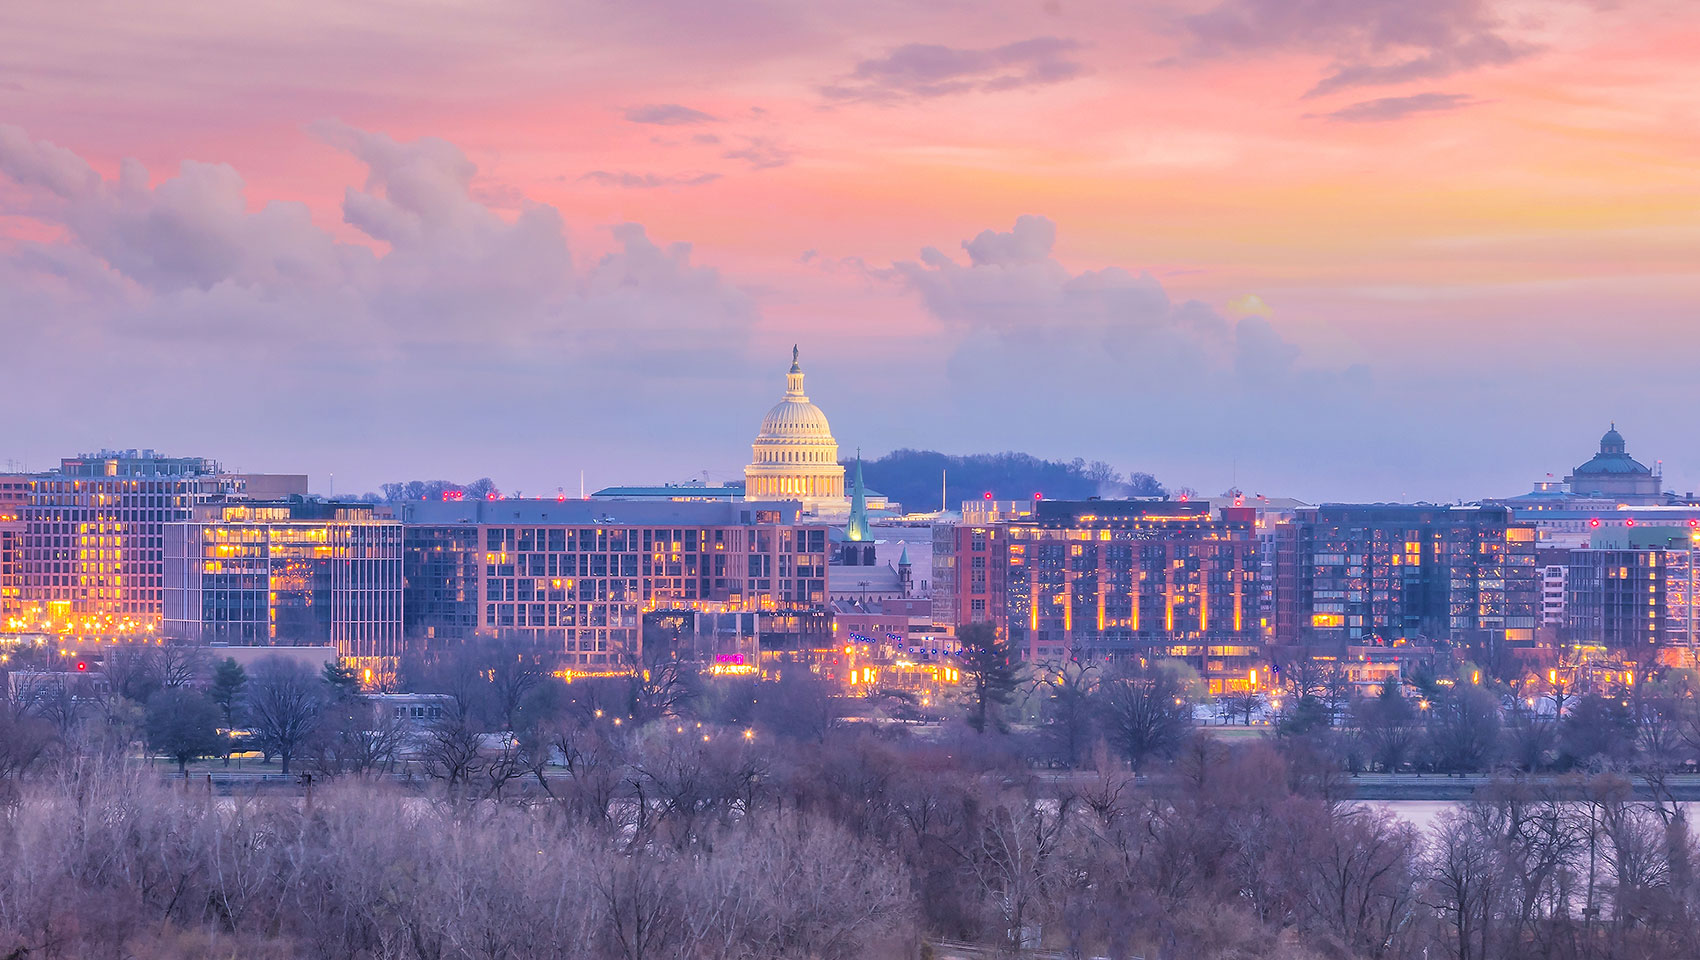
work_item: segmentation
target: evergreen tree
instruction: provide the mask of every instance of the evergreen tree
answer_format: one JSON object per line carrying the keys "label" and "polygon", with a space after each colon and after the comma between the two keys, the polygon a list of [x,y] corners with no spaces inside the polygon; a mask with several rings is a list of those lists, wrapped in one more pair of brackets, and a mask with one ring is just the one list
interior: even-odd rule
{"label": "evergreen tree", "polygon": [[360,689],[360,680],[355,667],[343,666],[338,661],[331,661],[326,663],[323,669],[322,678],[330,688],[330,699],[334,701],[348,701],[358,696]]}
{"label": "evergreen tree", "polygon": [[994,623],[971,623],[960,629],[957,636],[961,649],[959,658],[967,692],[969,709],[968,722],[978,732],[984,733],[989,723],[1000,730],[1005,726],[1001,709],[1013,701],[1015,690],[1021,681],[1020,667],[1007,641],[1000,636]]}
{"label": "evergreen tree", "polygon": [[208,693],[211,699],[219,708],[226,729],[235,727],[241,712],[244,693],[247,682],[246,670],[233,658],[226,658],[215,667]]}

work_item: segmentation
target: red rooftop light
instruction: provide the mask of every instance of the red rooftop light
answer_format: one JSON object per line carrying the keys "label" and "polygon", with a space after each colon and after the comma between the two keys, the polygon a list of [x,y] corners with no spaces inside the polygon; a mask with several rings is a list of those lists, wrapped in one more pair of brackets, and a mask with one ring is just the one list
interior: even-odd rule
{"label": "red rooftop light", "polygon": [[1592,518],[1589,522],[1589,526],[1595,528],[1599,527],[1601,522],[1598,518]]}

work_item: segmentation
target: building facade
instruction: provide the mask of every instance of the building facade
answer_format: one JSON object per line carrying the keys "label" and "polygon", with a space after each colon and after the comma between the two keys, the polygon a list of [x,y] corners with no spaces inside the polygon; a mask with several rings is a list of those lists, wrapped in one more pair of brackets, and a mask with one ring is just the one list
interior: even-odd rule
{"label": "building facade", "polygon": [[474,502],[399,504],[396,511],[405,528],[405,631],[411,638],[447,640],[474,634],[523,638],[563,649],[569,663],[586,672],[627,668],[642,654],[646,618],[747,613],[748,628],[770,649],[811,649],[831,644],[826,601],[827,526],[802,519],[796,503],[503,500]]}
{"label": "building facade", "polygon": [[829,517],[845,517],[850,505],[845,493],[845,471],[838,457],[838,447],[824,413],[805,395],[803,374],[795,347],[784,396],[764,417],[758,436],[752,446],[752,461],[745,469],[745,499],[749,501],[793,501],[801,503],[805,513]]}
{"label": "building facade", "polygon": [[222,502],[193,506],[190,521],[164,524],[164,634],[175,638],[239,645],[334,646],[339,656],[358,662],[392,660],[402,653],[402,528],[399,522],[377,518],[371,505],[296,500]]}
{"label": "building facade", "polygon": [[964,521],[934,541],[934,592],[949,595],[954,627],[977,622],[995,623],[1026,661],[1057,662],[1068,659],[1106,661],[1139,657],[1173,657],[1192,663],[1217,693],[1244,687],[1263,656],[1257,626],[1259,549],[1252,510],[1228,508],[1213,514],[1207,505],[1162,501],[1039,501],[1022,510],[991,503],[979,510],[965,504]]}
{"label": "building facade", "polygon": [[25,532],[24,511],[28,504],[30,477],[21,475],[0,475],[0,633],[22,629],[26,624],[21,611],[21,593],[22,545]]}
{"label": "building facade", "polygon": [[1513,521],[1510,508],[1372,504],[1327,504],[1297,511],[1294,520],[1278,526],[1276,542],[1275,637],[1283,645],[1438,639],[1533,645],[1542,592],[1536,566],[1536,536],[1533,526]]}
{"label": "building facade", "polygon": [[250,481],[269,490],[305,491],[305,476],[224,474],[216,462],[201,458],[167,458],[150,451],[108,451],[62,461],[57,472],[30,477],[19,558],[17,614],[11,621],[13,631],[56,634],[89,639],[137,638],[158,635],[163,620],[164,524],[189,520],[193,506],[228,496],[243,496]]}
{"label": "building facade", "polygon": [[1570,551],[1566,587],[1566,628],[1563,641],[1585,648],[1600,648],[1632,663],[1663,652],[1684,652],[1690,664],[1700,629],[1694,597],[1700,585],[1700,566],[1695,562],[1700,543],[1700,525],[1679,532],[1661,528],[1601,531],[1589,548]]}

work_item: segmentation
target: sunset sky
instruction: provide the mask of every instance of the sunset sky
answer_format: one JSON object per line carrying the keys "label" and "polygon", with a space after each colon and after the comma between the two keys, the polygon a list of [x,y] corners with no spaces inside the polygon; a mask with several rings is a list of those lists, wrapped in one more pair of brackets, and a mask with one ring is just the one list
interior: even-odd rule
{"label": "sunset sky", "polygon": [[780,394],[792,343],[843,448],[875,456],[900,446],[1097,459],[1211,493],[1229,487],[1304,499],[1467,499],[1517,493],[1590,457],[1610,420],[1676,490],[1700,489],[1700,3],[1629,0],[1203,0],[1199,2],[627,2],[159,3],[15,1],[0,7],[0,306],[9,404],[0,455],[35,468],[98,446],[149,446],[246,470],[309,471],[316,491],[359,492],[391,479],[494,477],[504,490],[553,495],[557,487],[739,475],[762,413]]}

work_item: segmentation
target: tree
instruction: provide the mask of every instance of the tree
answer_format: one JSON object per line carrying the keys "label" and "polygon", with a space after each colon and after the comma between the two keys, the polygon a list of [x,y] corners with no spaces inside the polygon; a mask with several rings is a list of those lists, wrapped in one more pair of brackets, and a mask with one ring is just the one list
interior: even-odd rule
{"label": "tree", "polygon": [[331,701],[308,741],[315,771],[331,777],[345,773],[362,774],[387,773],[397,760],[408,731],[406,722],[387,709],[377,710],[368,698],[356,696]]}
{"label": "tree", "polygon": [[344,666],[337,661],[328,661],[323,668],[321,678],[329,688],[331,699],[338,701],[352,700],[358,696],[360,689],[359,673],[353,666]]}
{"label": "tree", "polygon": [[1632,759],[1635,751],[1636,728],[1633,716],[1621,700],[1594,695],[1589,695],[1575,699],[1559,723],[1559,747],[1564,760],[1572,766],[1587,766],[1597,761],[1609,765],[1625,765]]}
{"label": "tree", "polygon": [[1185,737],[1191,725],[1191,710],[1183,691],[1172,674],[1153,664],[1126,668],[1100,685],[1100,695],[1107,738],[1137,773],[1154,756],[1172,756]]}
{"label": "tree", "polygon": [[56,741],[55,732],[50,724],[28,714],[9,710],[0,710],[0,804],[7,802],[12,780],[22,776],[47,756]]}
{"label": "tree", "polygon": [[451,791],[457,787],[464,789],[484,770],[486,762],[482,749],[483,738],[468,718],[450,710],[444,717],[430,726],[419,746],[419,753],[429,776],[445,781]]}
{"label": "tree", "polygon": [[536,647],[522,641],[493,644],[489,651],[491,655],[487,674],[490,679],[490,700],[505,730],[513,730],[520,706],[528,694],[549,676]]}
{"label": "tree", "polygon": [[243,700],[248,678],[245,669],[233,658],[227,658],[216,665],[208,691],[209,698],[219,707],[223,724],[227,729],[235,727],[243,705]]}
{"label": "tree", "polygon": [[1417,720],[1417,711],[1402,694],[1396,681],[1386,680],[1378,696],[1358,701],[1353,707],[1354,718],[1371,761],[1387,772],[1394,772],[1409,760],[1416,747],[1420,730]]}
{"label": "tree", "polygon": [[1238,716],[1243,718],[1243,724],[1249,726],[1253,714],[1264,704],[1265,700],[1263,693],[1258,690],[1249,688],[1230,695],[1225,702],[1231,716]]}
{"label": "tree", "polygon": [[984,733],[989,724],[1000,730],[1005,726],[1001,708],[1012,702],[1020,680],[1020,670],[1009,645],[992,622],[966,624],[958,632],[957,638],[961,648],[959,659],[965,683],[969,711],[968,722],[975,731]]}
{"label": "tree", "polygon": [[1046,738],[1051,743],[1055,758],[1070,768],[1078,767],[1086,757],[1097,734],[1097,720],[1094,697],[1101,671],[1096,665],[1066,661],[1060,664],[1045,665],[1042,680],[1050,693],[1042,707]]}
{"label": "tree", "polygon": [[187,763],[191,760],[220,753],[225,749],[225,740],[217,733],[221,715],[218,705],[204,694],[182,687],[169,687],[157,691],[148,702],[144,724],[146,740],[150,750],[170,757],[179,764],[180,773],[186,776]]}
{"label": "tree", "polygon": [[1435,763],[1441,770],[1463,772],[1485,769],[1497,757],[1500,737],[1499,705],[1496,697],[1476,684],[1458,684],[1442,693],[1438,698],[1429,702],[1429,745]]}
{"label": "tree", "polygon": [[319,719],[325,703],[325,693],[323,681],[299,661],[273,656],[259,662],[249,682],[248,704],[254,733],[264,742],[265,747],[279,756],[284,774],[288,773],[291,760],[305,745]]}
{"label": "tree", "polygon": [[691,699],[692,691],[688,678],[677,662],[673,661],[658,664],[651,668],[644,668],[635,657],[627,657],[626,662],[631,666],[626,707],[626,714],[639,726],[652,720],[674,716]]}

